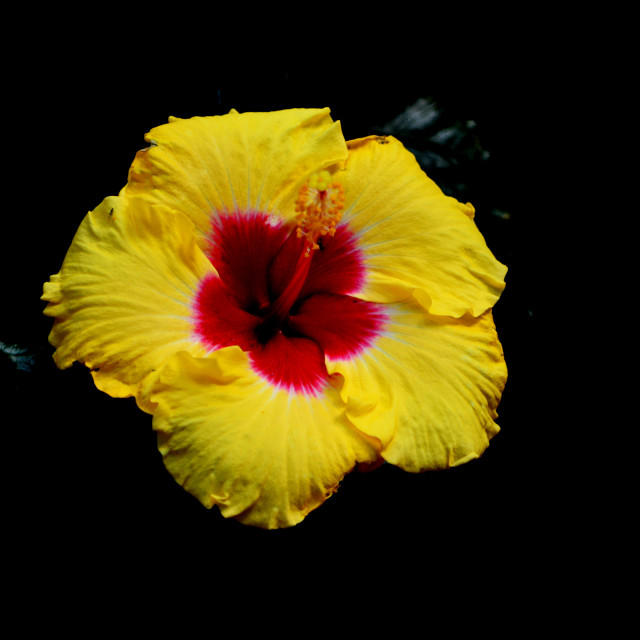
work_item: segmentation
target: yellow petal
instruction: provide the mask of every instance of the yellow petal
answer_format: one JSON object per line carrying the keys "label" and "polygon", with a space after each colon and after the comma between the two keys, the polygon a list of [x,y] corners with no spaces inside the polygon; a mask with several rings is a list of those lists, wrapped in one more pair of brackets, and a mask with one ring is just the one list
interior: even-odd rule
{"label": "yellow petal", "polygon": [[228,347],[211,354],[208,358],[196,359],[185,353],[177,355],[168,362],[160,375],[152,397],[157,406],[153,423],[159,434],[159,448],[169,471],[180,484],[209,508],[217,503],[224,517],[234,517],[247,524],[267,528],[287,527],[296,524],[334,492],[343,476],[358,462],[372,462],[378,458],[375,441],[357,432],[344,416],[344,407],[336,390],[330,387],[320,397],[291,394],[271,386],[250,369],[249,356],[237,347]]}
{"label": "yellow petal", "polygon": [[209,232],[211,215],[215,212],[252,210],[290,217],[295,215],[294,204],[299,188],[312,172],[346,160],[347,150],[339,122],[333,122],[327,109],[291,109],[265,113],[239,113],[235,111],[223,116],[171,119],[169,123],[155,128],[144,137],[152,146],[138,153],[130,170],[128,183],[120,195],[137,195],[165,203],[188,216],[203,236]]}
{"label": "yellow petal", "polygon": [[393,137],[380,138],[372,136],[348,143],[350,155],[344,177],[346,201],[343,219],[357,233],[359,246],[364,253],[367,271],[366,285],[358,296],[374,302],[394,302],[414,296],[425,309],[436,315],[460,317],[467,313],[478,316],[494,305],[503,290],[506,268],[495,259],[473,221],[473,208],[443,194],[437,185],[425,175],[412,155]]}
{"label": "yellow petal", "polygon": [[192,337],[191,302],[200,280],[214,269],[193,240],[193,225],[182,215],[149,206],[143,201],[109,197],[85,217],[76,234],[59,273],[45,284],[42,299],[49,302],[44,313],[56,319],[49,339],[56,348],[54,358],[59,368],[67,368],[76,360],[90,368],[97,387],[115,397],[135,395],[142,409],[152,411],[146,394],[140,394],[145,378],[161,367],[167,358],[183,349],[201,356],[205,349]]}
{"label": "yellow petal", "polygon": [[359,430],[380,440],[383,447],[381,455],[386,461],[412,472],[444,468],[465,462],[480,455],[499,428],[494,421],[507,374],[502,351],[490,311],[478,318],[467,317],[456,319],[429,315],[416,304],[399,304],[386,306],[389,321],[384,333],[376,339],[376,343],[357,358],[344,361],[327,361],[329,374],[341,374],[345,380],[340,395],[347,405],[347,416]]}

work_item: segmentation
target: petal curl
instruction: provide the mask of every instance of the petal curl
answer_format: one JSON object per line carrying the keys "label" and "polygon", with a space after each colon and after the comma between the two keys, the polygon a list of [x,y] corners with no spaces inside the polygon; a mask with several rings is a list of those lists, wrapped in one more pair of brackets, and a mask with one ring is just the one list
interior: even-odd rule
{"label": "petal curl", "polygon": [[359,430],[379,439],[383,446],[381,456],[389,462],[411,472],[445,468],[463,463],[479,456],[500,428],[494,422],[507,374],[502,350],[490,311],[478,318],[468,316],[458,319],[429,315],[416,304],[399,303],[385,307],[389,316],[385,332],[358,358],[350,360],[328,359],[326,368],[330,374],[341,374],[345,380],[340,395],[347,405],[347,416]]}
{"label": "petal curl", "polygon": [[152,398],[158,404],[152,424],[158,432],[158,444],[167,468],[178,482],[208,508],[218,504],[223,516],[236,518],[244,523],[265,528],[289,527],[297,523],[332,494],[343,477],[358,462],[374,462],[378,457],[375,440],[358,433],[344,416],[344,408],[336,390],[330,387],[321,398],[292,394],[278,390],[262,380],[251,369],[248,355],[235,346],[217,351],[206,358],[193,358],[185,353],[178,354],[167,363],[156,382]]}
{"label": "petal curl", "polygon": [[326,109],[293,109],[264,113],[239,113],[233,109],[228,115],[185,119],[171,118],[169,123],[153,129],[144,137],[152,146],[137,153],[130,170],[128,183],[120,195],[137,195],[167,204],[185,214],[194,222],[202,237],[208,234],[212,215],[216,212],[268,212],[276,216],[291,217],[295,215],[293,204],[299,189],[310,173],[344,161],[348,154],[339,121],[334,123]]}
{"label": "petal curl", "polygon": [[59,272],[45,285],[42,299],[49,303],[43,313],[56,318],[49,339],[56,348],[54,358],[59,368],[68,368],[75,360],[89,367],[98,388],[115,397],[135,395],[139,405],[149,413],[153,410],[147,398],[145,378],[160,368],[167,358],[184,349],[196,355],[203,355],[206,351],[193,335],[192,301],[200,281],[215,271],[193,239],[193,224],[183,216],[136,200],[108,197],[82,221]]}
{"label": "petal curl", "polygon": [[460,317],[467,313],[478,316],[494,305],[503,290],[506,267],[495,259],[473,221],[474,208],[443,194],[439,187],[422,171],[414,157],[400,142],[390,136],[383,138],[373,136],[349,142],[349,159],[345,173],[346,203],[343,219],[358,236],[358,245],[366,259],[367,279],[359,297],[376,302],[394,302],[406,299],[413,295],[424,308],[434,314]]}

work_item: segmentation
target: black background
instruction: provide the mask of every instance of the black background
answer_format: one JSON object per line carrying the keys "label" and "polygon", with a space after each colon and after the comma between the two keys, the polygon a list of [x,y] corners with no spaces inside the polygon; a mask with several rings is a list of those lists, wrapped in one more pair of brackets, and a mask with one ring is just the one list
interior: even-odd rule
{"label": "black background", "polygon": [[[481,582],[500,575],[500,585],[490,598],[507,598],[523,577],[535,574],[548,555],[568,544],[558,530],[559,507],[554,484],[558,463],[546,454],[540,393],[539,299],[536,286],[544,250],[539,246],[539,213],[549,200],[539,168],[555,142],[551,123],[563,118],[563,96],[537,55],[505,55],[502,48],[490,57],[473,55],[482,46],[476,43],[458,63],[441,48],[374,62],[342,54],[323,64],[258,63],[230,65],[215,47],[199,52],[196,67],[165,52],[160,62],[146,63],[144,35],[136,42],[115,56],[94,54],[95,39],[53,49],[25,74],[15,98],[16,112],[9,118],[14,174],[8,186],[12,202],[4,243],[4,300],[9,302],[2,315],[2,392],[8,394],[4,405],[19,410],[6,426],[4,495],[12,514],[9,525],[24,585],[55,585],[63,574],[80,587],[117,574],[120,587],[152,574],[169,589],[169,574],[179,575],[180,589],[191,589],[187,573],[206,577],[218,586],[232,579],[267,586],[278,576],[289,576],[290,584],[329,574],[337,584],[361,590],[382,579],[387,592],[415,575],[421,582],[457,591],[470,579]],[[156,450],[150,416],[139,411],[131,399],[115,400],[96,390],[88,372],[79,364],[64,372],[55,369],[47,339],[52,320],[42,315],[42,283],[58,270],[83,215],[125,185],[129,165],[146,132],[168,118],[293,107],[330,107],[347,139],[389,131],[389,122],[422,97],[432,100],[441,115],[433,129],[412,132],[406,146],[446,159],[446,166],[424,168],[449,193],[475,204],[477,224],[497,258],[509,267],[506,290],[493,311],[510,373],[499,412],[501,430],[481,459],[450,471],[414,475],[386,466],[368,474],[348,474],[337,494],[294,528],[272,532],[248,528],[204,509],[169,477]],[[435,131],[449,127],[466,132],[457,146],[434,147],[430,141]]]}

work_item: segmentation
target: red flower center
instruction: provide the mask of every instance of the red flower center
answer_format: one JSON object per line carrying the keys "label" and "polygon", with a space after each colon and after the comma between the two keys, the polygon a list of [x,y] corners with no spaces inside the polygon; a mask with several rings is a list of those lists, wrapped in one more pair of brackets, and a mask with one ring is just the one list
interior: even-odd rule
{"label": "red flower center", "polygon": [[236,344],[249,354],[255,371],[274,385],[298,392],[315,394],[323,389],[329,380],[324,358],[342,359],[355,357],[372,342],[382,329],[386,318],[379,305],[350,296],[360,289],[364,280],[364,262],[353,235],[345,224],[338,225],[332,233],[324,235],[317,240],[317,250],[309,251],[309,244],[297,233],[262,212],[224,214],[213,222],[208,256],[219,276],[212,275],[203,280],[195,301],[196,334],[212,350]]}

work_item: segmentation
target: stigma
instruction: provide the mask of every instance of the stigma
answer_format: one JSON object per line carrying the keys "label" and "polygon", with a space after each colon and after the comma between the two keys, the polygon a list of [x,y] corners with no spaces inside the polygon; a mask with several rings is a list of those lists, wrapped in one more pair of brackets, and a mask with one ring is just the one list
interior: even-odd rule
{"label": "stigma", "polygon": [[312,251],[320,249],[319,239],[323,236],[335,234],[335,228],[342,216],[345,198],[344,189],[340,183],[334,180],[328,171],[324,170],[310,176],[308,181],[301,189],[294,209],[298,212],[296,233],[298,238],[305,240],[305,257],[310,258]]}

